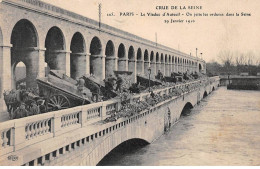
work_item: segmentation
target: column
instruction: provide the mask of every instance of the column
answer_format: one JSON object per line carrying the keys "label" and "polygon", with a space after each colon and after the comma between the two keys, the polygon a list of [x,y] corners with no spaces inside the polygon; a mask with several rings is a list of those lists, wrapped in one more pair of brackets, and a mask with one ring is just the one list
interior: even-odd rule
{"label": "column", "polygon": [[160,69],[161,73],[162,72],[161,67],[161,63],[160,62],[156,62],[156,75]]}
{"label": "column", "polygon": [[128,65],[127,62],[128,64],[128,59],[126,58],[118,58],[118,70],[121,71],[127,71],[128,69]]}
{"label": "column", "polygon": [[143,75],[144,73],[144,61],[140,60],[137,60],[137,74],[139,74]]}
{"label": "column", "polygon": [[165,63],[165,76],[169,76],[169,63]]}
{"label": "column", "polygon": [[69,64],[71,64],[70,71],[71,77],[75,79],[76,79],[86,74],[87,64],[86,66],[87,53],[71,53],[71,57],[70,61],[73,61]]}
{"label": "column", "polygon": [[171,63],[169,63],[169,77],[173,71],[173,64]]}
{"label": "column", "polygon": [[86,53],[86,74],[90,74],[90,56],[91,54],[90,53]]}
{"label": "column", "polygon": [[132,75],[132,82],[135,83],[137,82],[136,75],[136,60],[128,60],[129,64],[128,62],[128,70],[132,72],[133,72]]}
{"label": "column", "polygon": [[91,61],[90,66],[92,67],[94,76],[95,76],[98,80],[103,81],[104,78],[105,80],[105,59],[106,59],[105,55],[91,55],[90,57]]}
{"label": "column", "polygon": [[106,57],[105,62],[105,76],[108,77],[108,75],[114,75],[114,70],[117,70],[117,67],[116,67],[118,60],[118,58],[116,57],[108,56],[110,57]]}
{"label": "column", "polygon": [[60,50],[56,50],[52,51],[46,51],[48,55],[48,61],[47,61],[50,68],[50,69],[59,70],[63,70],[66,74],[66,75],[70,76],[70,51]]}
{"label": "column", "polygon": [[0,99],[2,96],[2,94],[4,90],[10,90],[11,88],[11,49],[12,45],[10,44],[6,45],[1,45],[0,48],[0,65],[1,63],[0,70],[1,85],[0,88],[1,94]]}
{"label": "column", "polygon": [[165,76],[165,63],[163,62],[161,62],[161,71],[164,76]]}
{"label": "column", "polygon": [[39,48],[39,62],[38,73],[37,77],[40,78],[46,77],[45,76],[45,54],[46,48]]}
{"label": "column", "polygon": [[4,112],[7,110],[6,106],[4,102],[3,96],[3,92],[6,90],[10,90],[11,88],[11,49],[12,45],[10,44],[3,44],[1,45],[0,46],[0,112]]}
{"label": "column", "polygon": [[148,78],[149,71],[148,73],[148,69],[150,66],[150,62],[148,61],[144,61],[144,73]]}
{"label": "column", "polygon": [[151,62],[150,64],[151,70],[151,79],[155,79],[156,73],[157,73],[156,64],[155,62]]}

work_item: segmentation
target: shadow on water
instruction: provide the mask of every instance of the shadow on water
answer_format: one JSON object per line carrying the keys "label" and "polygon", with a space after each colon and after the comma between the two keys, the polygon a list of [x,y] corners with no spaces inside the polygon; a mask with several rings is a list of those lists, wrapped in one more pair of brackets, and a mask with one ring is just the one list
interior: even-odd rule
{"label": "shadow on water", "polygon": [[128,140],[122,143],[115,148],[102,159],[97,165],[98,166],[109,166],[114,165],[114,161],[117,160],[123,160],[121,159],[125,156],[136,153],[139,150],[149,144],[149,143],[144,140],[140,139],[130,139],[132,140]]}

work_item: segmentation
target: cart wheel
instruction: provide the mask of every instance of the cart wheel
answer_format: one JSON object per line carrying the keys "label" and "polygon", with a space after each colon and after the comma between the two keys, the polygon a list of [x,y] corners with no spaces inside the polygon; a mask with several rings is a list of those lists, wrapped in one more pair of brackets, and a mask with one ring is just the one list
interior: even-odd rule
{"label": "cart wheel", "polygon": [[27,98],[24,103],[25,103],[27,111],[28,110],[30,110],[31,106],[32,108],[31,103],[36,102],[32,99]]}
{"label": "cart wheel", "polygon": [[52,95],[49,99],[48,104],[47,102],[47,107],[48,111],[54,111],[59,110],[66,109],[70,107],[70,103],[66,96],[62,95]]}

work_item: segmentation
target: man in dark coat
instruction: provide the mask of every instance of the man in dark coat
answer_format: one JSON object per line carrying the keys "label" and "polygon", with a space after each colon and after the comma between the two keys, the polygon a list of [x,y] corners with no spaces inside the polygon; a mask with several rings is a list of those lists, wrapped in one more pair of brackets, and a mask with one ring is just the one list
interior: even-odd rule
{"label": "man in dark coat", "polygon": [[14,115],[13,119],[17,119],[21,118],[26,117],[28,116],[28,112],[25,108],[25,103],[21,103],[21,105],[14,111]]}

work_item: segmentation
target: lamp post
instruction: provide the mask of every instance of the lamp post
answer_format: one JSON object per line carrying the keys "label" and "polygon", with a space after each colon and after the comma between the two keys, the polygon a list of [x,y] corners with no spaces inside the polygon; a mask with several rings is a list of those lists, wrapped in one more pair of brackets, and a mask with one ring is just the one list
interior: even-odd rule
{"label": "lamp post", "polygon": [[150,79],[151,71],[151,67],[148,68],[149,81],[149,94],[151,92],[150,87]]}

